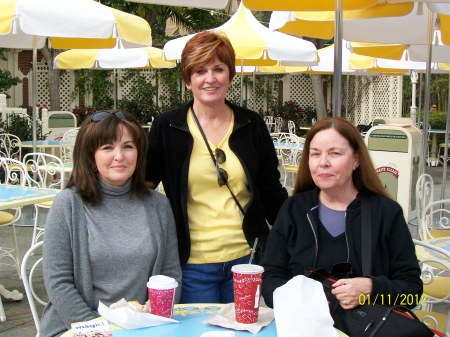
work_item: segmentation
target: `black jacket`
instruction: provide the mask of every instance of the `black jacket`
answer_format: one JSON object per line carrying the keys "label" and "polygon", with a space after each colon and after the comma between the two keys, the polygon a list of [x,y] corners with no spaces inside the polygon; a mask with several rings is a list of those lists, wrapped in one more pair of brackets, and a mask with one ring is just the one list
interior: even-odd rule
{"label": "black jacket", "polygon": [[[272,140],[263,119],[255,112],[226,102],[234,111],[234,128],[229,139],[229,146],[239,159],[247,178],[249,184],[250,200],[246,208],[246,214],[243,221],[243,232],[251,248],[256,237],[261,244],[265,243],[269,230],[265,218],[271,225],[276,217],[279,209],[287,197],[287,193],[280,183],[280,175],[277,167],[278,161]],[[176,221],[179,247],[180,261],[183,266],[190,256],[190,237],[187,210],[187,183],[190,158],[193,145],[193,139],[189,131],[187,123],[187,111],[193,102],[189,102],[183,106],[159,115],[153,122],[149,135],[149,147],[147,157],[147,179],[156,185],[162,181],[165,192],[170,201]]]}
{"label": "black jacket", "polygon": [[[273,306],[273,293],[276,288],[283,285],[296,275],[305,275],[305,269],[323,267],[316,265],[318,246],[317,226],[320,222],[317,209],[319,189],[313,189],[308,191],[294,195],[285,202],[269,235],[263,260],[264,271],[262,289],[262,294],[267,305]],[[372,271],[370,276],[373,282],[372,301],[376,294],[390,294],[391,303],[397,298],[396,305],[410,303],[400,303],[401,299],[405,299],[409,293],[409,302],[412,298],[416,299],[422,294],[423,286],[420,276],[420,270],[415,253],[415,248],[400,206],[397,202],[377,195],[372,194],[365,200],[370,200],[371,205],[372,231]],[[350,260],[352,267],[353,277],[362,276],[361,249],[361,209],[362,195],[358,196],[348,207],[346,213],[346,230],[345,234]],[[387,301],[388,296],[384,296],[384,305]],[[333,254],[331,246],[328,253]]]}

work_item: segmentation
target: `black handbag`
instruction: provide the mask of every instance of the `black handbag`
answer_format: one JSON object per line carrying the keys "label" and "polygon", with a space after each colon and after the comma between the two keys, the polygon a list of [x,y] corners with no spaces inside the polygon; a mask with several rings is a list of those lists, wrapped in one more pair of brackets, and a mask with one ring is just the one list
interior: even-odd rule
{"label": "black handbag", "polygon": [[[332,301],[330,309],[333,318],[335,322],[334,326],[351,337],[432,337],[436,334],[422,322],[417,317],[409,308],[402,306],[386,306],[375,303],[361,305],[353,309],[347,310],[343,309],[337,301]],[[362,221],[361,232],[362,258],[362,263],[363,275],[371,275],[371,214],[370,201],[368,197],[362,197],[362,212],[361,217]],[[335,280],[327,278],[323,281],[329,284],[325,285],[329,289],[331,281],[333,283]]]}
{"label": "black handbag", "polygon": [[431,330],[422,322],[418,318],[411,310],[403,306],[396,306],[390,307],[377,304],[362,305],[350,310],[345,310],[338,306],[332,315],[335,322],[334,326],[351,337],[362,336],[367,337],[432,337],[436,334]]}

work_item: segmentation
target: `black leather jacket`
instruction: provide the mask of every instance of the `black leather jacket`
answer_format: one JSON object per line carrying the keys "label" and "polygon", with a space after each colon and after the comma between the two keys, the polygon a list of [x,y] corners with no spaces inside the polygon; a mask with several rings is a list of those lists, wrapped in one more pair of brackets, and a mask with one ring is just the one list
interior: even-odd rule
{"label": "black leather jacket", "polygon": [[[258,245],[264,246],[269,230],[266,220],[272,225],[282,204],[287,197],[287,193],[280,183],[280,175],[277,167],[278,161],[272,140],[263,119],[255,112],[235,105],[227,101],[226,103],[234,110],[234,128],[229,139],[229,145],[240,161],[246,175],[249,184],[250,198],[243,221],[243,232],[251,248],[255,240],[258,236]],[[156,185],[162,181],[165,192],[170,201],[176,221],[179,247],[180,261],[183,266],[190,256],[190,237],[187,210],[188,182],[188,176],[190,157],[193,145],[193,139],[189,131],[187,123],[187,112],[193,101],[160,115],[153,121],[149,136],[149,147],[147,155],[147,179]]]}

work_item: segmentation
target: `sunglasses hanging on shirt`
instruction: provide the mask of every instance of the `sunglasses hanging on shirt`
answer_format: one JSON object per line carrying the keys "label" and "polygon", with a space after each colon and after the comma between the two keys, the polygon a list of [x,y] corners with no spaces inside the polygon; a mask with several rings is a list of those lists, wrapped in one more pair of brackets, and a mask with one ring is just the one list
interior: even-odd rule
{"label": "sunglasses hanging on shirt", "polygon": [[193,106],[191,106],[192,114],[201,134],[210,154],[215,167],[219,186],[226,186],[230,192],[236,204],[243,215],[245,215],[245,211],[237,198],[230,188],[228,184],[228,175],[227,171],[219,166],[219,165],[224,163],[226,160],[226,155],[224,151],[218,148],[215,151],[215,156],[209,144],[199,121],[195,113]]}

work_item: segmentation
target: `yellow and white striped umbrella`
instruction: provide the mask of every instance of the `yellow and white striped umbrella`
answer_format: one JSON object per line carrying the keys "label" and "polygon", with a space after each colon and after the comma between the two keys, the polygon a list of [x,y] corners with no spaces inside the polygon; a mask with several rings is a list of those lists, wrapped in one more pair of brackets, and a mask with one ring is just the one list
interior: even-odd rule
{"label": "yellow and white striped umbrella", "polygon": [[[258,66],[265,65],[275,65],[280,61],[285,65],[313,65],[317,64],[317,51],[315,46],[311,42],[285,34],[271,31],[257,20],[248,9],[245,8],[241,3],[237,12],[226,23],[219,27],[211,30],[224,33],[230,40],[236,54],[237,65],[241,66],[250,65]],[[177,60],[181,59],[181,53],[188,40],[196,34],[190,35],[168,41],[163,48],[166,60]]]}
{"label": "yellow and white striped umbrella", "polygon": [[[323,39],[332,39],[334,35],[335,23],[335,11],[273,11],[268,28],[289,34],[299,36],[305,36]],[[343,20],[366,19],[395,16],[402,16],[406,15],[412,11],[413,7],[412,3],[389,5],[377,5],[362,9],[348,10],[343,10]]]}
{"label": "yellow and white striped umbrella", "polygon": [[[134,47],[151,45],[151,30],[149,25],[144,19],[106,6],[92,0],[0,0],[0,48],[18,48],[23,49],[28,48],[33,49],[33,69],[37,69],[37,48],[43,48],[46,38],[50,38],[52,47],[58,49],[81,48],[111,48],[117,45],[123,47]],[[37,71],[33,71],[32,80],[32,120],[34,152],[36,149],[36,129]]]}
{"label": "yellow and white striped umbrella", "polygon": [[108,7],[92,0],[0,0],[0,47],[9,48],[32,48],[32,38],[36,37],[38,41],[37,46],[43,46],[46,38],[50,38],[52,47],[58,49],[81,48],[113,48],[118,42],[125,47],[134,47],[151,45],[151,30],[148,22],[137,16]]}
{"label": "yellow and white striped umbrella", "polygon": [[65,51],[57,55],[54,60],[54,68],[74,70],[77,69],[89,69],[93,68],[104,69],[146,68],[173,68],[177,65],[175,61],[166,61],[162,59],[163,52],[161,48],[149,47],[122,49],[112,48],[114,49],[73,49]]}

